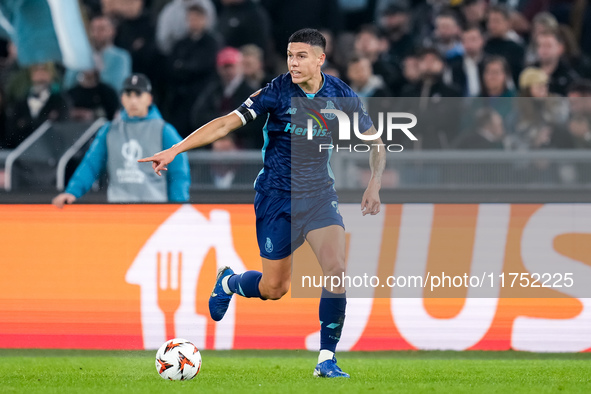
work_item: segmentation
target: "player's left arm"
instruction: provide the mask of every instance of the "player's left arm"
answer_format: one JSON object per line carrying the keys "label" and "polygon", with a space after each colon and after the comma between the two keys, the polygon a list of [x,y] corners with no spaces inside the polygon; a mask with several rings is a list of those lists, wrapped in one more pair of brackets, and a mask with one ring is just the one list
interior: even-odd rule
{"label": "player's left arm", "polygon": [[[370,161],[371,177],[367,187],[362,197],[361,208],[363,216],[368,214],[375,215],[379,213],[381,205],[379,193],[381,186],[382,175],[385,168],[386,155],[383,143],[381,137],[376,136],[376,139],[367,141],[371,145],[370,156]],[[377,135],[377,131],[373,125],[363,135]]]}
{"label": "player's left arm", "polygon": [[152,166],[155,173],[161,176],[161,171],[168,170],[167,165],[173,161],[177,155],[195,148],[207,145],[225,136],[243,125],[241,118],[234,112],[219,117],[200,127],[180,142],[174,145],[169,148],[157,153],[150,157],[139,159],[138,162],[152,162]]}

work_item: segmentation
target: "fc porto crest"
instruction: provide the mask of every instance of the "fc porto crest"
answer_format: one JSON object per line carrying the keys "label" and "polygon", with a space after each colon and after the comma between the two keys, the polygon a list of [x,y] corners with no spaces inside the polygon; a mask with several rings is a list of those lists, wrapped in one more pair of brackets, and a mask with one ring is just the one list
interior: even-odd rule
{"label": "fc porto crest", "polygon": [[[331,120],[335,119],[336,118],[336,114],[332,113],[324,113],[323,115],[326,119]],[[325,110],[326,109],[336,109],[336,108],[333,102],[329,100],[328,99]]]}
{"label": "fc porto crest", "polygon": [[268,237],[267,237],[265,245],[265,249],[267,253],[271,253],[273,250],[273,244],[270,238]]}

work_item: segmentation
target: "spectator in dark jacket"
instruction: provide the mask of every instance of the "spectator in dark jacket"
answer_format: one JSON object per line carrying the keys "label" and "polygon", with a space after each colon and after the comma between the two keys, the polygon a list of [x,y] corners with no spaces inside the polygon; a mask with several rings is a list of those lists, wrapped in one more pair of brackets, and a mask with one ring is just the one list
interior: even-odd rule
{"label": "spectator in dark jacket", "polygon": [[206,29],[208,22],[206,10],[201,5],[192,5],[187,10],[187,23],[189,30],[189,35],[175,44],[171,54],[167,60],[167,71],[166,76],[169,89],[169,120],[181,134],[188,133],[191,128],[191,108],[198,95],[202,92],[205,87],[216,75],[216,64],[215,60],[219,45],[217,41]]}
{"label": "spectator in dark jacket", "polygon": [[69,98],[71,107],[70,112],[70,118],[74,120],[87,121],[91,121],[103,117],[112,120],[119,106],[119,99],[117,94],[111,87],[100,81],[100,77],[97,70],[92,70],[78,73],[78,83],[72,88],[67,91],[67,97]]}
{"label": "spectator in dark jacket", "polygon": [[591,80],[584,79],[580,79],[569,86],[567,96],[569,100],[569,107],[571,115],[583,115],[591,117]]}
{"label": "spectator in dark jacket", "polygon": [[224,41],[224,45],[238,48],[247,44],[254,44],[261,48],[267,53],[270,47],[271,30],[269,17],[266,11],[261,5],[250,0],[221,0],[222,6],[219,16],[216,30],[220,33]]}
{"label": "spectator in dark jacket", "polygon": [[[401,70],[403,78],[402,83],[401,89],[405,88],[408,85],[412,85],[418,83],[420,80],[421,76],[419,68],[419,58],[417,54],[412,53],[403,58],[401,65],[402,70]],[[398,91],[394,91],[394,94],[400,96],[401,94],[400,90]]]}
{"label": "spectator in dark jacket", "polygon": [[[482,70],[482,87],[480,97],[495,97],[499,98],[504,97],[515,97],[516,95],[515,89],[511,77],[510,67],[505,58],[501,56],[488,56],[483,60]],[[506,114],[501,113],[502,116]]]}
{"label": "spectator in dark jacket", "polygon": [[360,29],[355,38],[354,44],[356,53],[360,56],[368,58],[371,62],[374,73],[382,78],[389,90],[398,90],[402,80],[401,72],[398,67],[394,66],[387,58],[388,50],[388,41],[379,29],[372,25],[363,25]]}
{"label": "spectator in dark jacket", "polygon": [[[360,56],[354,56],[349,62],[347,69],[347,78],[350,86],[353,90],[360,98],[370,116],[376,123],[376,127],[380,127],[379,113],[385,113],[391,110],[392,106],[392,100],[388,99],[393,95],[384,82],[381,76],[374,74],[370,60]],[[357,137],[353,137],[356,142],[362,143]],[[372,98],[383,98],[374,100]]]}
{"label": "spectator in dark jacket", "polygon": [[159,64],[162,60],[159,56],[156,45],[155,38],[155,26],[149,14],[144,10],[144,0],[126,0],[118,3],[117,10],[115,16],[118,22],[117,31],[115,38],[114,44],[118,47],[125,49],[130,53],[132,60],[132,71],[135,73],[143,73],[151,80],[156,89],[161,79],[161,73],[159,69]]}
{"label": "spectator in dark jacket", "polygon": [[411,15],[408,9],[395,4],[392,4],[385,9],[381,15],[380,24],[385,33],[386,38],[389,42],[389,48],[388,53],[390,62],[400,67],[403,59],[410,55],[414,52],[414,41],[412,35],[409,33],[411,29]]}
{"label": "spectator in dark jacket", "polygon": [[420,75],[420,80],[416,83],[406,85],[402,90],[401,97],[461,97],[461,93],[457,86],[447,84],[443,79],[443,74],[445,66],[445,62],[440,52],[435,47],[426,47],[421,50],[418,56],[418,67]]}
{"label": "spectator in dark jacket", "polygon": [[[428,47],[422,49],[419,54],[419,66],[420,78],[418,82],[404,86],[401,92],[401,97],[417,97],[415,100],[404,99],[411,106],[405,111],[415,114],[417,118],[422,120],[413,130],[417,131],[419,141],[415,142],[413,148],[418,149],[436,149],[447,148],[456,137],[459,128],[458,119],[449,115],[458,111],[459,100],[446,100],[441,98],[460,97],[461,93],[458,87],[444,83],[443,76],[445,63],[440,52],[436,48]],[[396,143],[409,143],[404,140]]]}
{"label": "spectator in dark jacket", "polygon": [[156,31],[156,41],[159,51],[166,56],[169,56],[175,44],[186,36],[188,32],[188,27],[186,23],[186,12],[187,8],[193,5],[199,5],[205,9],[207,14],[208,24],[206,30],[210,33],[216,21],[216,10],[211,0],[158,0],[168,2],[163,7],[158,16]]}
{"label": "spectator in dark jacket", "polygon": [[507,61],[510,67],[513,80],[516,84],[524,63],[525,51],[523,46],[510,38],[511,27],[510,14],[507,8],[500,6],[492,6],[489,11],[487,26],[488,38],[484,50],[488,55],[496,55],[504,57]]}
{"label": "spectator in dark jacket", "polygon": [[276,52],[284,56],[289,37],[293,32],[303,28],[325,28],[336,34],[342,29],[342,13],[338,4],[338,0],[300,0],[296,1],[274,0],[262,0],[261,2],[268,11],[273,23],[272,28],[272,35],[274,40]]}
{"label": "spectator in dark jacket", "polygon": [[513,149],[561,148],[568,147],[570,141],[565,132],[565,128],[568,118],[568,99],[549,93],[549,77],[543,70],[533,67],[528,67],[520,74],[520,99],[516,104],[517,112],[510,143]]}
{"label": "spectator in dark jacket", "polygon": [[[193,128],[199,127],[215,118],[232,111],[242,104],[253,92],[244,77],[241,52],[237,49],[230,47],[226,47],[217,54],[217,70],[219,78],[213,79],[203,90],[197,99],[191,111]],[[258,149],[262,147],[263,140],[261,131],[266,120],[259,116],[255,121],[249,123],[234,133],[237,146],[243,149]]]}
{"label": "spectator in dark jacket", "polygon": [[463,56],[452,59],[448,62],[450,67],[454,84],[461,88],[464,96],[471,97],[479,96],[481,89],[480,81],[483,68],[484,51],[483,53],[484,41],[481,32],[478,27],[472,27],[465,30],[462,34],[462,41],[464,52]]}
{"label": "spectator in dark jacket", "polygon": [[506,59],[500,56],[489,56],[483,61],[480,99],[472,103],[474,112],[478,108],[484,106],[489,106],[493,108],[505,119],[512,113],[514,103],[513,99],[516,95],[516,93],[512,79],[510,69]]}
{"label": "spectator in dark jacket", "polygon": [[461,12],[464,20],[465,26],[470,27],[474,27],[478,28],[482,30],[486,29],[486,23],[487,9],[488,5],[486,0],[463,0],[461,7]]}
{"label": "spectator in dark jacket", "polygon": [[457,14],[451,10],[444,10],[435,18],[435,29],[433,33],[433,38],[428,40],[428,44],[433,45],[438,49],[447,61],[454,58],[463,56],[464,50],[461,40],[460,41],[462,31]]}
{"label": "spectator in dark jacket", "polygon": [[554,16],[548,12],[541,12],[536,15],[532,21],[530,34],[529,37],[529,42],[526,49],[524,65],[530,66],[538,62],[537,48],[536,45],[538,35],[547,32],[555,32],[559,30],[559,26],[558,22]]}
{"label": "spectator in dark jacket", "polygon": [[57,92],[52,92],[51,85],[55,78],[55,69],[52,63],[34,65],[29,68],[31,87],[27,96],[16,103],[12,115],[9,130],[6,136],[6,144],[8,148],[14,148],[27,138],[31,133],[47,120],[56,121],[64,121],[68,116],[68,107],[65,100],[61,94]]}
{"label": "spectator in dark jacket", "polygon": [[559,25],[558,30],[559,34],[563,42],[564,48],[564,52],[563,57],[567,64],[569,64],[580,77],[587,79],[591,78],[591,57],[587,54],[583,53],[571,27],[566,25]]}
{"label": "spectator in dark jacket", "polygon": [[264,67],[264,55],[262,49],[253,44],[248,44],[240,48],[242,54],[244,75],[247,82],[251,87],[253,91],[255,91],[263,87],[268,83],[272,81],[273,76],[266,73]]}
{"label": "spectator in dark jacket", "polygon": [[505,130],[502,117],[493,108],[482,108],[475,114],[473,127],[473,131],[462,136],[455,142],[455,147],[459,149],[504,149],[503,140],[505,136]]}
{"label": "spectator in dark jacket", "polygon": [[571,137],[572,141],[572,146],[576,149],[591,149],[591,117],[582,115],[574,115],[569,119],[568,126],[568,131]]}
{"label": "spectator in dark jacket", "polygon": [[361,99],[372,97],[390,97],[391,95],[390,91],[385,84],[381,77],[373,73],[371,62],[367,58],[356,56],[350,60],[347,71],[347,75],[350,86]]}
{"label": "spectator in dark jacket", "polygon": [[539,61],[537,67],[541,68],[549,77],[549,92],[563,96],[566,96],[569,85],[575,80],[579,78],[578,74],[569,66],[563,58],[564,50],[564,45],[557,32],[545,32],[538,35],[536,44]]}

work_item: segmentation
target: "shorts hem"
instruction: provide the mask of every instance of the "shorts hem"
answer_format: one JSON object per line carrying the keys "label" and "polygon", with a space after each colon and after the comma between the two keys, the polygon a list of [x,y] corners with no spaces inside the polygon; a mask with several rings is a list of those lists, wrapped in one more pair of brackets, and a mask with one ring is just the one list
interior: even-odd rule
{"label": "shorts hem", "polygon": [[292,252],[288,254],[287,254],[283,257],[275,258],[271,258],[267,256],[264,256],[261,252],[260,257],[270,260],[275,261],[281,260],[287,257],[288,257],[294,253]]}
{"label": "shorts hem", "polygon": [[320,224],[317,226],[312,225],[311,228],[307,229],[307,230],[304,235],[304,240],[305,238],[307,242],[307,236],[309,232],[314,230],[323,228],[335,225],[342,227],[344,231],[345,229],[345,227],[343,223],[332,223],[330,224]]}

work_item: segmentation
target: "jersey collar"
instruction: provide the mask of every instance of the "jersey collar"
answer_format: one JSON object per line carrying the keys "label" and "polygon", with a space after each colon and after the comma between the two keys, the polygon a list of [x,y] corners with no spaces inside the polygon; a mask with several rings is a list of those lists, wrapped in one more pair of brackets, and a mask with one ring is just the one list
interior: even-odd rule
{"label": "jersey collar", "polygon": [[316,93],[310,94],[305,92],[299,85],[295,84],[305,96],[311,99],[312,99],[324,88],[326,81],[326,75],[322,72],[321,71],[322,79],[322,84],[318,91]]}

